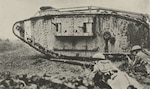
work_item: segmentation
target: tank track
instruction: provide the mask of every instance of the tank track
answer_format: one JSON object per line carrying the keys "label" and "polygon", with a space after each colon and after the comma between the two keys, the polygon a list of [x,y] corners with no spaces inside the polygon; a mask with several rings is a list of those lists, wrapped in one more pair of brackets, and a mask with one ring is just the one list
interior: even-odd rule
{"label": "tank track", "polygon": [[[59,60],[53,60],[56,61],[60,61],[65,62],[69,61],[73,62],[73,60],[77,61],[76,60],[80,61],[89,62],[93,61],[100,60],[100,59],[89,57],[84,57],[68,56],[56,53],[51,50],[49,50],[43,47],[38,43],[33,42],[29,37],[26,41],[23,37],[22,37],[17,34],[16,31],[20,31],[22,30],[21,26],[17,25],[20,23],[27,20],[32,20],[32,18],[28,19],[16,22],[13,26],[12,30],[14,35],[22,41],[24,42],[33,48],[45,55],[49,58],[55,58]],[[140,23],[145,25],[145,26],[149,28],[149,25],[145,22],[147,21],[142,20],[129,16],[125,15],[124,17],[124,15],[114,14],[101,14],[104,15],[111,15],[123,18],[128,20],[132,20]],[[110,54],[103,54],[106,55],[128,55],[128,52],[127,54],[121,53],[112,53]],[[32,17],[35,18],[43,17],[45,16],[40,16],[38,17]],[[45,15],[48,16],[50,15]]]}
{"label": "tank track", "polygon": [[[27,44],[31,47],[38,51],[39,52],[45,55],[46,55],[46,57],[51,60],[54,61],[63,62],[70,63],[76,65],[94,65],[88,62],[91,62],[93,60],[93,61],[98,60],[99,60],[101,59],[93,58],[92,59],[88,57],[80,57],[68,56],[56,53],[51,50],[48,50],[43,47],[38,43],[34,43],[36,42],[32,43],[34,42],[30,39],[29,38],[26,40],[22,37],[17,34],[16,31],[19,31],[23,29],[21,27],[17,25],[16,27],[16,23],[17,24],[22,21],[20,21],[16,22],[13,26],[13,29],[12,30],[14,35],[19,39]],[[85,63],[84,61],[89,61]],[[49,58],[54,58],[52,59]],[[76,61],[77,60],[79,61]]]}

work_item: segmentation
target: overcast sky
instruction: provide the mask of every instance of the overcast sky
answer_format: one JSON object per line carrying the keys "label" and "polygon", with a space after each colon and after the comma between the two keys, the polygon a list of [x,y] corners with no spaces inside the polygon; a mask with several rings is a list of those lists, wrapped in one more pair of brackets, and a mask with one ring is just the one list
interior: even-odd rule
{"label": "overcast sky", "polygon": [[115,9],[131,11],[135,12],[146,13],[150,14],[150,0],[0,0],[0,38],[6,39],[7,38],[12,39],[16,39],[16,38],[12,33],[12,25],[17,21],[29,18],[35,14],[39,9],[42,6],[51,6],[57,8],[82,6],[98,6],[107,8],[111,8]]}

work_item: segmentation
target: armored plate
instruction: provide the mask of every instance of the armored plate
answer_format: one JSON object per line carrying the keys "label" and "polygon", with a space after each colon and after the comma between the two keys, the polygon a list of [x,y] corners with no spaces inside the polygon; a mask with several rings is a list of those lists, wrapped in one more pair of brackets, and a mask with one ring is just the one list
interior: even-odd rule
{"label": "armored plate", "polygon": [[135,13],[123,11],[107,9],[103,8],[95,7],[76,7],[78,8],[74,8],[54,9],[55,8],[47,9],[41,9],[36,16],[30,18],[25,20],[19,21],[14,24],[14,34],[21,39],[33,47],[45,53],[48,51],[50,51],[59,55],[73,56],[80,57],[90,57],[97,52],[101,52],[105,54],[115,54],[128,53],[133,45],[140,45],[145,48],[149,48],[150,46],[150,36],[149,25],[148,25],[146,16],[142,14]]}

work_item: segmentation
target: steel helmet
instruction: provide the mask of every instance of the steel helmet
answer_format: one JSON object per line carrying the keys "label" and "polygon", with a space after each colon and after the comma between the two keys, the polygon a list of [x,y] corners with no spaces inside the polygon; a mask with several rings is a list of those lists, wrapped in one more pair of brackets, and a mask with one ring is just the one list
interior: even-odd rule
{"label": "steel helmet", "polygon": [[136,45],[132,47],[131,51],[140,50],[142,49],[142,47],[138,45]]}
{"label": "steel helmet", "polygon": [[96,58],[105,59],[105,57],[102,53],[98,52],[99,53],[95,53],[93,56],[93,58]]}

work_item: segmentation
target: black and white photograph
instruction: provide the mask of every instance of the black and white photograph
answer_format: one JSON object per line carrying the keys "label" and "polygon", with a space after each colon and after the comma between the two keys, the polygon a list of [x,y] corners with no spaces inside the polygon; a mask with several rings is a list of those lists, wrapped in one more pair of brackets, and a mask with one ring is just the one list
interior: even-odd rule
{"label": "black and white photograph", "polygon": [[0,0],[0,89],[150,89],[150,0]]}

